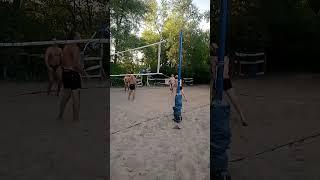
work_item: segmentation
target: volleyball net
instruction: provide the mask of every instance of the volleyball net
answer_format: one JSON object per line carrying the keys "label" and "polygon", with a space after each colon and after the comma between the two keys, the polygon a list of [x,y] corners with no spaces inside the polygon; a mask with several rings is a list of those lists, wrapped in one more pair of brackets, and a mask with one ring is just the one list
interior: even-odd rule
{"label": "volleyball net", "polygon": [[47,48],[53,45],[56,45],[62,49],[64,45],[71,44],[76,44],[80,47],[81,53],[81,63],[83,64],[85,72],[85,77],[89,79],[92,78],[98,78],[105,79],[105,71],[103,67],[104,48],[104,44],[109,43],[109,39],[94,39],[90,39],[72,40],[59,40],[45,41],[23,42],[0,42],[0,79],[3,80],[31,80],[29,81],[48,80],[47,69],[45,63],[45,53]]}
{"label": "volleyball net", "polygon": [[[134,48],[116,52],[111,55],[111,61],[117,60],[118,63],[129,64],[130,67],[128,67],[117,74],[110,74],[111,82],[111,86],[123,86],[123,80],[124,76],[129,75],[133,75],[137,77],[137,86],[165,85],[169,77],[161,72],[160,73],[161,61],[161,45],[167,41],[163,40],[158,42]],[[144,53],[143,55],[143,50],[150,47],[156,47],[157,51],[157,59],[153,59],[156,63],[156,71],[151,71],[150,65],[148,67],[143,60]]]}

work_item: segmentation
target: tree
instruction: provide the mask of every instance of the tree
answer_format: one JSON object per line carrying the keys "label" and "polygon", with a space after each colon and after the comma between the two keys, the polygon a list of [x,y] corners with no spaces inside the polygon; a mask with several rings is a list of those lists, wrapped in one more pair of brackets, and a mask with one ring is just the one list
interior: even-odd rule
{"label": "tree", "polygon": [[[159,5],[155,0],[149,0],[148,3],[150,11],[148,13],[145,20],[146,28],[142,34],[142,38],[145,44],[153,43],[165,39],[166,43],[162,46],[161,65],[161,72],[168,74],[175,73],[177,72],[177,68],[179,56],[179,33],[182,29],[184,35],[183,42],[183,76],[194,77],[196,82],[203,78],[206,82],[209,78],[208,59],[208,54],[209,32],[204,32],[199,29],[199,22],[208,15],[208,12],[201,14],[196,6],[192,2],[191,0],[182,0],[174,1],[162,0]],[[144,48],[143,52],[145,56],[144,61],[146,64],[150,65],[152,70],[155,70],[157,66],[157,47]],[[200,71],[204,73],[200,75]],[[197,73],[201,76],[196,75]],[[197,49],[202,48],[204,49]]]}
{"label": "tree", "polygon": [[[126,45],[127,38],[132,32],[133,31],[138,31],[139,26],[141,21],[143,20],[144,16],[147,11],[147,6],[145,2],[141,0],[120,0],[118,1],[111,1],[111,7],[110,11],[111,17],[111,31],[113,42],[114,47],[116,51],[122,51],[129,47],[127,46]],[[115,56],[114,61],[114,63],[117,63],[117,56]]]}
{"label": "tree", "polygon": [[[94,32],[98,31],[102,24],[108,24],[109,19],[108,18],[108,1],[102,0],[54,0],[48,1],[44,0],[32,1],[27,1],[17,0],[12,3],[0,1],[0,20],[2,24],[0,31],[0,38],[2,42],[8,42],[39,41],[48,40],[53,36],[57,36],[58,39],[65,39],[67,33],[72,30],[76,30],[80,32],[82,37],[89,38]],[[12,48],[2,48],[0,53],[2,60],[0,66],[6,66],[9,74],[12,73],[12,76],[19,76],[16,74],[22,74],[32,72],[37,72],[38,73],[35,78],[39,79],[39,77],[46,78],[46,73],[42,71],[45,70],[42,59],[29,58],[18,56],[19,52],[43,54],[45,47],[34,47]],[[105,51],[107,55],[109,52]]]}

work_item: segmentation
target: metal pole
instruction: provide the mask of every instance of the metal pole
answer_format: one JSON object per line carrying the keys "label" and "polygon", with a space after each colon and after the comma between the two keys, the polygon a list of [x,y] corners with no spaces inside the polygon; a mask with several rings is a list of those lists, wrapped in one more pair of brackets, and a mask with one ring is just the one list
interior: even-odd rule
{"label": "metal pole", "polygon": [[216,84],[217,88],[217,93],[215,99],[221,102],[222,101],[223,93],[223,78],[224,64],[225,48],[226,40],[227,20],[228,3],[227,1],[229,0],[221,0],[221,4],[220,31],[219,30],[220,35],[218,53],[218,60]]}
{"label": "metal pole", "polygon": [[183,41],[182,36],[182,31],[180,31],[180,41],[179,45],[180,43],[179,52],[179,60],[178,75],[178,83],[177,94],[180,95],[180,84],[181,86],[180,82],[181,80],[181,76],[182,60],[182,39]]}
{"label": "metal pole", "polygon": [[228,170],[228,156],[227,151],[229,147],[231,141],[230,124],[230,105],[223,101],[223,79],[225,48],[226,40],[227,22],[228,4],[228,0],[221,0],[220,17],[220,29],[219,33],[220,37],[219,42],[218,57],[218,61],[216,82],[216,86],[217,92],[214,98],[213,104],[210,107],[210,161],[212,165],[210,169],[210,175],[213,179],[220,180],[231,179]]}
{"label": "metal pole", "polygon": [[159,43],[158,46],[158,62],[157,69],[157,73],[159,73],[160,69],[160,65],[161,51],[161,43]]}
{"label": "metal pole", "polygon": [[180,33],[180,43],[179,52],[180,50],[179,57],[178,75],[178,80],[177,91],[176,91],[177,93],[175,97],[175,106],[173,107],[174,113],[174,121],[178,123],[181,122],[182,118],[181,114],[182,106],[182,96],[180,90],[181,75],[182,63],[182,30]]}

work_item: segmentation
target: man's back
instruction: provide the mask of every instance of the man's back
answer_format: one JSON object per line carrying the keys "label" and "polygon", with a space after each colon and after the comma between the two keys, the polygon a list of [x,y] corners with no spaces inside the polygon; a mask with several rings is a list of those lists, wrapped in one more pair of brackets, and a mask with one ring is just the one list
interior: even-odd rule
{"label": "man's back", "polygon": [[129,79],[129,83],[132,84],[136,84],[136,79],[134,75],[131,75]]}
{"label": "man's back", "polygon": [[78,70],[80,62],[80,48],[75,45],[66,45],[63,50],[63,55],[62,66],[65,68],[69,69]]}
{"label": "man's back", "polygon": [[128,83],[130,78],[131,77],[126,75],[124,78],[125,83]]}

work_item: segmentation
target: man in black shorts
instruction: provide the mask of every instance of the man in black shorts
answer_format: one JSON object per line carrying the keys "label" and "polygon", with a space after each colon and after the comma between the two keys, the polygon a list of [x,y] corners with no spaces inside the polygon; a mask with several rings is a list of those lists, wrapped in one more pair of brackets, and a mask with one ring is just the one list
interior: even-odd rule
{"label": "man in black shorts", "polygon": [[132,95],[132,101],[134,101],[135,97],[136,80],[135,76],[134,76],[132,72],[129,76],[129,90],[128,99],[130,102],[131,93]]}
{"label": "man in black shorts", "polygon": [[[71,97],[72,97],[73,103],[73,122],[79,122],[80,99],[81,78],[80,73],[84,73],[83,67],[82,66],[80,62],[80,48],[76,45],[78,44],[70,44],[64,46],[63,50],[62,69],[63,69],[62,76],[62,80],[64,88],[64,92],[60,105],[60,110],[59,114],[58,119],[62,119],[66,105],[70,98]],[[80,34],[78,33],[71,33],[68,39],[71,40],[79,40],[80,38]]]}

